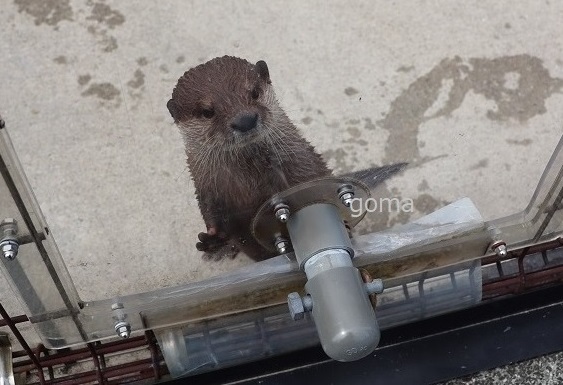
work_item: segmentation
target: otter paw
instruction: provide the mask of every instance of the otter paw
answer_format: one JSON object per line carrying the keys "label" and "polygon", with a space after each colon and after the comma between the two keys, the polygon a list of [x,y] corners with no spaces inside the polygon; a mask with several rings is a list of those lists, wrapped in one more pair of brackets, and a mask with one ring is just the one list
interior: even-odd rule
{"label": "otter paw", "polygon": [[239,252],[239,250],[235,245],[226,244],[225,245],[213,251],[207,251],[202,255],[202,259],[206,261],[220,261],[224,259],[234,259]]}
{"label": "otter paw", "polygon": [[196,243],[196,249],[200,251],[213,252],[221,248],[226,245],[228,240],[227,237],[216,234],[212,234],[201,232],[198,235],[199,242]]}

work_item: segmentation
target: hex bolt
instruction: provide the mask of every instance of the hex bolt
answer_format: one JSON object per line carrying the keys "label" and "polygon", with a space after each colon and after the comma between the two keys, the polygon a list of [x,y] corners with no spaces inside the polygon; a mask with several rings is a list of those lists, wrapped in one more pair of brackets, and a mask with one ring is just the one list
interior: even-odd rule
{"label": "hex bolt", "polygon": [[122,303],[114,303],[111,308],[115,315],[113,317],[116,321],[114,325],[114,328],[118,336],[124,339],[129,338],[131,333],[131,327],[130,322],[126,321],[127,315],[124,311],[124,307]]}
{"label": "hex bolt", "polygon": [[500,245],[495,249],[495,253],[500,257],[502,258],[507,256],[507,249],[506,245]]}
{"label": "hex bolt", "polygon": [[507,249],[506,244],[505,242],[501,240],[493,243],[490,248],[495,252],[498,257],[503,258],[507,256]]}
{"label": "hex bolt", "polygon": [[365,285],[367,294],[369,295],[382,293],[384,289],[383,281],[380,279],[375,279],[371,282],[366,282]]}
{"label": "hex bolt", "polygon": [[116,323],[114,327],[116,332],[121,338],[126,339],[130,337],[131,332],[131,328],[130,324],[126,321],[120,321]]}
{"label": "hex bolt", "polygon": [[338,189],[338,196],[341,201],[346,207],[350,207],[352,203],[352,201],[354,197],[354,190],[353,186],[349,185],[344,185]]}
{"label": "hex bolt", "polygon": [[305,312],[310,312],[312,309],[312,299],[310,295],[306,295],[303,299],[297,292],[293,292],[288,295],[288,305],[290,312],[291,318],[295,321],[305,318],[304,317]]}
{"label": "hex bolt", "polygon": [[299,320],[304,318],[305,308],[304,310],[303,302],[300,295],[296,292],[293,292],[288,295],[288,305],[291,317],[294,321]]}
{"label": "hex bolt", "polygon": [[19,247],[17,236],[18,228],[17,221],[13,218],[5,218],[0,224],[0,247],[2,254],[6,259],[11,260],[15,259],[18,253]]}
{"label": "hex bolt", "polygon": [[284,238],[279,236],[275,238],[274,244],[276,249],[279,255],[284,254],[288,252],[290,246],[290,242]]}
{"label": "hex bolt", "polygon": [[14,260],[16,257],[18,253],[19,248],[19,244],[16,242],[8,240],[5,240],[0,243],[2,254],[6,259],[10,260]]}
{"label": "hex bolt", "polygon": [[290,212],[289,208],[286,204],[280,203],[274,207],[274,209],[275,215],[277,219],[278,220],[282,223],[286,223],[289,218]]}

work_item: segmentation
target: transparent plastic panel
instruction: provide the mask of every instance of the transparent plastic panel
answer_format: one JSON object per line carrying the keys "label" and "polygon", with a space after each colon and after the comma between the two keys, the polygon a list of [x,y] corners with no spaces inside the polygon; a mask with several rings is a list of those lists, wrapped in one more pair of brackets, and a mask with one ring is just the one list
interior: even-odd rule
{"label": "transparent plastic panel", "polygon": [[2,271],[16,294],[32,323],[37,324],[38,331],[48,346],[56,347],[74,341],[84,340],[86,334],[77,318],[81,304],[75,287],[51,235],[9,139],[6,129],[0,129],[0,167],[3,178],[3,189],[8,193],[1,198],[8,204],[2,207],[2,219],[11,217],[16,219],[18,227],[17,239],[19,246],[17,256],[12,261],[0,255]]}
{"label": "transparent plastic panel", "polygon": [[[242,268],[230,274],[190,284],[100,301],[80,301],[77,296],[69,276],[49,234],[45,240],[22,246],[22,254],[16,262],[3,260],[3,266],[12,284],[48,346],[61,347],[114,336],[116,321],[126,320],[134,332],[141,331],[147,328],[158,329],[186,323],[256,311],[285,303],[288,292],[303,290],[305,278],[290,255],[277,257]],[[502,233],[504,226],[514,226],[510,219],[497,221],[497,226],[493,229],[485,224],[479,212],[470,200],[465,198],[411,223],[388,231],[355,237],[353,243],[356,254],[355,265],[365,269],[374,277],[389,280],[412,277],[423,271],[432,271],[481,257],[495,237]],[[560,179],[552,176],[555,170],[548,168],[542,182],[553,182],[552,188],[538,187],[537,200],[547,201],[548,206],[560,199]],[[17,159],[7,162],[12,165],[8,170],[12,178],[25,186],[25,177],[17,166]],[[561,155],[557,152],[549,166],[556,167]],[[555,225],[553,232],[545,236],[555,236],[561,230]],[[34,206],[33,194],[28,194],[26,200]],[[308,194],[312,185],[308,183],[303,191]],[[3,140],[9,145],[8,138],[4,129]],[[112,309],[116,304],[122,304],[119,311]],[[6,152],[3,156],[14,157],[13,153]],[[28,210],[25,205],[19,209],[24,213]],[[319,189],[327,185],[319,182]],[[520,226],[527,226],[527,222],[521,222]],[[40,218],[38,209],[33,212]]]}
{"label": "transparent plastic panel", "polygon": [[556,238],[563,230],[563,136],[559,142],[542,175],[538,185],[526,209],[519,213],[492,221],[489,225],[492,232],[496,232],[495,237],[504,241],[513,246],[523,245]]}
{"label": "transparent plastic panel", "polygon": [[[81,302],[77,296],[68,296],[74,292],[67,270],[54,268],[64,265],[52,242],[51,236],[47,233],[47,242],[40,241],[35,244],[23,245],[20,256],[12,261],[4,260],[3,265],[6,273],[24,305],[28,310],[31,321],[35,323],[47,346],[57,348],[115,336],[115,324],[119,321],[126,321],[134,332],[141,331],[147,328],[156,329],[213,318],[231,316],[241,313],[250,314],[254,311],[285,303],[288,292],[303,290],[304,276],[293,259],[286,256],[281,256],[240,269],[228,275],[181,286],[106,300]],[[465,199],[399,230],[399,235],[391,236],[383,234],[379,239],[384,242],[378,246],[362,237],[356,238],[357,266],[370,270],[370,261],[361,261],[366,255],[377,255],[377,250],[388,256],[411,244],[414,251],[421,251],[425,245],[443,245],[446,240],[461,242],[467,234],[480,230],[482,236],[486,237],[480,215],[469,200]],[[434,260],[425,260],[426,267],[402,261],[397,262],[392,259],[378,262],[375,276],[387,279],[410,275],[429,268],[434,269],[440,265]],[[452,255],[447,264],[479,255],[489,242],[481,240],[481,244],[476,248],[465,243],[464,255]],[[8,171],[12,179],[25,183],[25,177],[17,165],[17,159],[12,159]],[[402,269],[383,271],[381,266],[392,266],[398,264],[402,265]],[[45,250],[43,259],[38,258],[38,247]],[[9,146],[9,139],[4,129],[3,141]],[[31,194],[26,197],[33,208],[34,200]],[[24,213],[28,212],[27,205],[18,208]],[[13,153],[6,152],[2,157],[14,157]],[[440,246],[443,254],[448,254],[448,249]],[[312,191],[307,187],[304,192],[309,195]],[[71,286],[67,293],[64,284]],[[120,304],[119,310],[115,309],[115,304]]]}
{"label": "transparent plastic panel", "polygon": [[[459,5],[427,2],[419,7],[391,4],[379,7],[320,2],[290,7],[281,3],[258,8],[250,4],[191,4],[176,0],[163,4],[71,2],[38,10],[21,2],[11,2],[2,9],[7,21],[0,42],[0,112],[7,125],[0,142],[4,182],[0,182],[0,218],[13,217],[19,222],[21,250],[17,260],[0,262],[7,279],[48,346],[62,347],[115,336],[114,324],[124,316],[134,333],[259,311],[283,304],[289,291],[302,291],[305,280],[291,254],[281,255],[252,238],[251,227],[255,212],[275,194],[291,189],[308,189],[296,203],[300,207],[317,200],[346,200],[316,178],[338,177],[368,188],[356,190],[349,214],[358,220],[352,231],[356,265],[387,281],[472,261],[491,253],[490,244],[503,240],[512,251],[559,237],[562,230],[562,131],[563,75],[559,61],[561,47],[559,7],[552,2],[522,21],[508,2],[459,12]],[[227,53],[244,59],[211,60]],[[537,49],[549,32],[554,39]],[[6,136],[9,129],[18,156]],[[277,221],[272,211],[267,224]],[[525,40],[517,28],[527,31]],[[444,27],[449,31],[444,45]]]}
{"label": "transparent plastic panel", "polygon": [[[286,306],[282,305],[246,314],[190,324],[180,328],[171,328],[158,331],[156,335],[164,355],[168,367],[172,376],[177,377],[196,374],[249,362],[313,346],[319,343],[317,333],[313,319],[308,314],[304,319],[295,321],[290,317]],[[383,329],[423,319],[478,304],[481,299],[481,270],[479,261],[457,265],[446,274],[444,270],[401,279],[388,281],[385,292],[377,296],[376,313],[379,325]]]}
{"label": "transparent plastic panel", "polygon": [[[194,169],[187,163],[185,129],[176,124],[167,106],[180,77],[190,69],[228,51],[219,47],[211,53],[200,47],[191,54],[176,52],[185,42],[177,36],[170,36],[163,48],[155,43],[143,50],[136,43],[159,35],[159,6],[152,11],[116,4],[107,7],[144,25],[152,19],[151,27],[138,29],[126,21],[111,31],[120,34],[120,42],[111,53],[104,51],[111,34],[95,37],[84,28],[80,33],[57,33],[44,23],[36,28],[30,13],[14,11],[29,35],[10,34],[2,43],[9,54],[1,59],[6,90],[1,112],[4,119],[81,297],[89,299],[118,297],[196,281],[229,272],[254,262],[241,252],[232,260],[216,254],[219,264],[200,259],[206,253],[196,249],[198,233],[207,231],[195,192]],[[493,52],[438,55],[431,51],[422,59],[411,53],[426,44],[416,44],[399,57],[380,55],[378,41],[366,48],[374,57],[361,58],[349,50],[366,36],[334,49],[344,55],[332,67],[318,51],[308,52],[308,60],[295,61],[275,50],[248,47],[235,53],[253,65],[262,58],[267,62],[270,79],[280,108],[305,140],[315,148],[334,175],[354,177],[371,187],[371,194],[378,206],[365,202],[371,210],[355,229],[355,234],[369,234],[413,221],[465,196],[472,200],[486,222],[522,212],[530,201],[543,170],[561,135],[558,88],[562,77],[557,66],[546,57],[497,55]],[[274,186],[285,175],[270,162],[271,169],[255,174],[265,181],[242,196],[252,199],[248,212],[231,212],[250,218]],[[76,14],[84,15],[83,24],[97,31],[92,7],[75,5]],[[222,179],[230,174],[224,161],[213,177]],[[269,158],[293,158],[280,150]],[[297,155],[297,168],[311,170]],[[213,17],[201,29],[220,24]],[[225,128],[236,116],[222,118]],[[383,199],[398,199],[389,208]],[[183,4],[177,4],[179,15],[186,11]],[[76,36],[61,43],[61,35]],[[220,131],[233,139],[238,134]],[[93,47],[93,52],[83,52],[83,47]],[[313,177],[304,171],[304,182]],[[253,107],[252,97],[243,102]],[[64,44],[68,52],[58,52]],[[223,185],[236,185],[225,179]],[[194,7],[205,14],[205,7]],[[242,12],[238,5],[232,13]]]}

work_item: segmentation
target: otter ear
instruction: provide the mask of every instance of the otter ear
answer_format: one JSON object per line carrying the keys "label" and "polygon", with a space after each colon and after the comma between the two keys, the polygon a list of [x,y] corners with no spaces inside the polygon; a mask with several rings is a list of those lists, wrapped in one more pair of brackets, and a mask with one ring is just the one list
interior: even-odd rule
{"label": "otter ear", "polygon": [[176,124],[178,121],[178,108],[176,104],[173,99],[170,99],[167,103],[167,107],[171,115],[175,122]]}
{"label": "otter ear", "polygon": [[269,84],[271,84],[270,76],[269,75],[269,71],[266,62],[262,60],[261,60],[256,63],[256,69],[260,77],[261,78]]}

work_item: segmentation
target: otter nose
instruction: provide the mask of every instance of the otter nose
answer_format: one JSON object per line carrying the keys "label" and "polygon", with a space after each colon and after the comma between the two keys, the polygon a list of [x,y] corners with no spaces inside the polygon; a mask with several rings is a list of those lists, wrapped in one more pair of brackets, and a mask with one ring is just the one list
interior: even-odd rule
{"label": "otter nose", "polygon": [[258,114],[256,113],[253,114],[249,113],[243,113],[245,114],[240,114],[232,121],[231,126],[232,129],[241,132],[246,132],[256,127],[257,122],[258,118]]}

